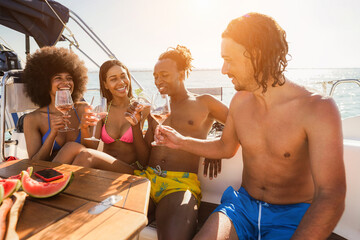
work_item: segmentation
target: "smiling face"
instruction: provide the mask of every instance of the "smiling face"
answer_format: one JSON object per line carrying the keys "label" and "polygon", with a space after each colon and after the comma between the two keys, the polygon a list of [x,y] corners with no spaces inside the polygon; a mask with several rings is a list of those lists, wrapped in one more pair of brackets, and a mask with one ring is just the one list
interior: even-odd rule
{"label": "smiling face", "polygon": [[53,95],[55,96],[56,91],[61,90],[67,89],[68,90],[72,93],[74,88],[74,85],[73,78],[69,73],[65,72],[61,73],[58,73],[51,77],[51,95]]}
{"label": "smiling face", "polygon": [[115,65],[108,69],[106,76],[106,80],[104,83],[105,88],[110,91],[114,98],[116,96],[119,97],[127,97],[128,95],[130,84],[130,80],[125,69],[120,66],[116,65]]}
{"label": "smiling face", "polygon": [[170,59],[162,59],[157,62],[154,68],[153,77],[154,75],[155,84],[158,89],[160,93],[170,95],[178,90],[181,84],[185,77],[185,73],[184,71],[180,71],[178,70],[176,62]]}
{"label": "smiling face", "polygon": [[237,43],[230,38],[223,38],[221,46],[221,55],[224,61],[222,68],[222,73],[228,75],[234,85],[234,88],[238,91],[244,90],[247,91],[255,91],[258,87],[258,86],[254,78],[254,71],[249,57],[246,57],[246,49],[242,45]]}

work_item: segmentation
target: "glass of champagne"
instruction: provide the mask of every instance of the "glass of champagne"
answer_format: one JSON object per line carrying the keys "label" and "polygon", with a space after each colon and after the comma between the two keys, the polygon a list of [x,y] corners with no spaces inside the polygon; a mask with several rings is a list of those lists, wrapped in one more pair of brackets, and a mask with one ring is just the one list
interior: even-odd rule
{"label": "glass of champagne", "polygon": [[[168,117],[171,113],[170,107],[170,103],[169,98],[167,94],[155,93],[153,96],[152,100],[152,104],[150,109],[150,113],[153,118],[159,123],[159,126],[163,125],[162,124]],[[156,142],[154,140],[151,144],[152,146],[156,146]]]}
{"label": "glass of champagne", "polygon": [[[105,117],[107,114],[107,99],[103,97],[100,97],[98,100],[98,104],[95,108],[92,106],[93,107],[92,112],[95,113],[95,117],[94,119],[96,123],[101,119]],[[100,141],[100,139],[97,139],[95,136],[96,128],[96,124],[93,128],[93,130],[92,137],[87,138],[83,138],[86,140],[95,141]]]}
{"label": "glass of champagne", "polygon": [[[57,92],[56,90],[55,101],[55,107],[65,116],[67,116],[69,111],[73,108],[74,105],[73,102],[70,91],[68,90],[58,90]],[[68,127],[66,122],[65,121],[65,126],[63,129],[59,129],[60,132],[65,132],[74,130],[75,129],[71,128]]]}

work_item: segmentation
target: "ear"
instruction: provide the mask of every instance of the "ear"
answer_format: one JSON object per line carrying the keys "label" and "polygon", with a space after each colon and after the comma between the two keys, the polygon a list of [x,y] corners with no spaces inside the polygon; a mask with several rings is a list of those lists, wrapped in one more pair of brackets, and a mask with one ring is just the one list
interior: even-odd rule
{"label": "ear", "polygon": [[184,81],[185,79],[185,71],[179,71],[179,77],[180,81]]}

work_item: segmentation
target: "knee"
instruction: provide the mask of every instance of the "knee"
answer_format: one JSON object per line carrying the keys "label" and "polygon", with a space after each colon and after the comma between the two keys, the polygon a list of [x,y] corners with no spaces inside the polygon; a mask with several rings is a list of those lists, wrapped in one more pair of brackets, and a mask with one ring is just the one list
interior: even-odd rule
{"label": "knee", "polygon": [[67,142],[67,144],[66,142],[62,148],[62,150],[68,150],[66,151],[71,150],[79,150],[85,147],[83,145],[76,142]]}
{"label": "knee", "polygon": [[92,156],[87,149],[83,149],[77,154],[73,162],[73,165],[75,165],[87,167],[92,167]]}

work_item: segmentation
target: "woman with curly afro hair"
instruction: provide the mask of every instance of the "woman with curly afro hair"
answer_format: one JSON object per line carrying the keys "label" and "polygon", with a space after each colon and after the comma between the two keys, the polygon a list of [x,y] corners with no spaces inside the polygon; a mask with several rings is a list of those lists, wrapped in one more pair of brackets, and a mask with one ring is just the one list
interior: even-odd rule
{"label": "woman with curly afro hair", "polygon": [[[80,120],[87,104],[80,101],[86,88],[87,80],[87,69],[84,64],[75,53],[64,48],[50,47],[43,47],[32,54],[27,56],[27,61],[23,76],[25,84],[25,92],[30,98],[39,108],[25,116],[24,122],[24,131],[27,147],[28,154],[30,159],[35,159],[51,161],[57,153],[66,142],[76,141],[80,143],[81,139],[81,133],[79,130]],[[69,117],[65,118],[61,112],[55,108],[55,95],[57,90],[68,89],[71,93],[72,98],[75,106],[68,113]],[[65,132],[58,131],[64,127],[66,125],[77,130]]]}

